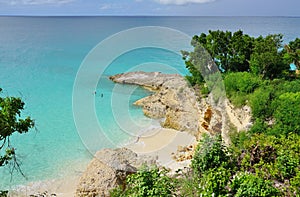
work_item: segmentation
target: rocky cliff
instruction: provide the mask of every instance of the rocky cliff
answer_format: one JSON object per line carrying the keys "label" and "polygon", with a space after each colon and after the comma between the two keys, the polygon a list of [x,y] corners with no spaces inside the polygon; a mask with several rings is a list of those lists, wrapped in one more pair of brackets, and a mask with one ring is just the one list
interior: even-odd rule
{"label": "rocky cliff", "polygon": [[221,133],[225,130],[223,109],[219,109],[211,105],[211,99],[202,99],[196,96],[194,89],[190,87],[186,80],[181,76],[177,74],[165,74],[158,72],[132,72],[128,73],[120,74],[110,77],[111,80],[118,83],[139,85],[151,90],[154,94],[136,101],[135,104],[142,107],[145,115],[154,118],[163,118],[161,125],[166,128],[171,128],[176,130],[188,132],[193,135],[198,139],[201,134],[206,132],[213,133]]}

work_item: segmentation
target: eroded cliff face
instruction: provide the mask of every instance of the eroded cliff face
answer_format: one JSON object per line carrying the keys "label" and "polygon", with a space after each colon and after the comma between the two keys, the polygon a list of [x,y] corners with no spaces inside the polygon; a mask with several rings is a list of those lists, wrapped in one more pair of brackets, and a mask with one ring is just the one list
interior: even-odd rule
{"label": "eroded cliff face", "polygon": [[197,98],[192,88],[189,87],[188,84],[182,76],[175,74],[164,74],[157,72],[145,73],[147,72],[132,72],[130,73],[121,74],[110,77],[113,81],[118,83],[133,84],[142,86],[153,91],[153,94],[147,97],[141,99],[135,102],[135,105],[141,106],[145,115],[151,118],[162,119],[161,125],[166,128],[170,128],[181,131],[185,131],[195,136],[197,136],[201,130],[201,111],[197,102]]}
{"label": "eroded cliff face", "polygon": [[152,118],[162,119],[161,125],[166,128],[170,128],[181,131],[187,132],[193,135],[198,139],[202,134],[207,132],[212,134],[221,133],[226,129],[225,123],[228,118],[226,119],[224,111],[226,107],[217,107],[213,105],[212,99],[208,98],[202,99],[196,96],[194,89],[190,87],[186,80],[182,76],[175,74],[164,74],[157,72],[133,72],[129,73],[119,74],[111,77],[110,79],[118,83],[139,85],[151,90],[153,94],[147,97],[141,99],[135,102],[135,105],[141,106],[145,115]]}

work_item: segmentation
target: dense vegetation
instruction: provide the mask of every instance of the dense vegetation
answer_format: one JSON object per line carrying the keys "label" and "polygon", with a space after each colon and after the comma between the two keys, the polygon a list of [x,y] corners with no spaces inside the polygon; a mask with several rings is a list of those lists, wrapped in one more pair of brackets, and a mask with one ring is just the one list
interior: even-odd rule
{"label": "dense vegetation", "polygon": [[[237,107],[248,105],[252,108],[253,125],[250,131],[239,132],[231,131],[231,145],[225,146],[220,135],[212,136],[204,135],[200,141],[194,155],[190,169],[172,176],[172,178],[167,177],[167,173],[164,169],[152,168],[144,169],[127,178],[126,188],[119,188],[112,191],[112,196],[300,196],[300,80],[298,75],[300,66],[300,42],[298,38],[286,45],[282,44],[283,35],[278,34],[255,38],[245,34],[241,31],[234,32],[210,31],[208,35],[203,33],[199,36],[194,36],[191,43],[194,47],[194,52],[183,52],[183,57],[191,74],[187,79],[193,86],[210,87],[206,79],[211,70],[213,62],[222,74],[228,99]],[[295,66],[296,70],[289,69],[292,62]],[[206,94],[211,90],[206,89]]]}
{"label": "dense vegetation", "polygon": [[[24,108],[25,103],[19,98],[13,97],[4,97],[0,96],[0,167],[10,164],[12,165],[12,170],[17,170],[22,173],[18,162],[16,158],[16,151],[11,143],[10,138],[13,134],[17,133],[22,134],[28,132],[30,128],[34,128],[34,121],[30,117],[24,118],[26,119],[21,118],[21,112]],[[1,191],[0,187],[0,196],[6,196],[8,191]],[[3,91],[0,87],[0,93]]]}

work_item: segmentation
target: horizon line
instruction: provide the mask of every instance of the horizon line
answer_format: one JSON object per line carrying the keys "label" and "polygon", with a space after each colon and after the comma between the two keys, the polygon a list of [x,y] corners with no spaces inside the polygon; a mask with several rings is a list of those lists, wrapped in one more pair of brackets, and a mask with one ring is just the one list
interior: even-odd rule
{"label": "horizon line", "polygon": [[283,17],[296,18],[300,18],[300,14],[299,16],[287,15],[36,15],[18,14],[11,14],[13,15],[7,14],[0,14],[0,17]]}

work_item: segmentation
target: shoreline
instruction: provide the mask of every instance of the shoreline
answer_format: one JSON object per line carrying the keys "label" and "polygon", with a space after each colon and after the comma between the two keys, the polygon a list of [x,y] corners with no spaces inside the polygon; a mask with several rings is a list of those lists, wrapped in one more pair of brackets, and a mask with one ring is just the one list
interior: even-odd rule
{"label": "shoreline", "polygon": [[81,175],[74,175],[72,176],[66,177],[59,179],[45,180],[33,182],[31,182],[25,185],[20,185],[16,186],[16,188],[10,191],[8,196],[11,197],[18,197],[39,196],[43,196],[47,197],[49,196],[70,197],[74,197],[75,195],[76,189],[79,182],[79,179]]}
{"label": "shoreline", "polygon": [[[159,166],[169,168],[171,173],[189,166],[194,147],[197,141],[196,137],[199,132],[199,123],[196,125],[191,124],[194,120],[193,112],[199,113],[199,109],[196,102],[195,95],[188,87],[182,76],[178,75],[162,74],[158,72],[152,73],[136,72],[138,73],[132,73],[134,77],[129,79],[145,80],[145,77],[151,80],[149,85],[145,84],[125,83],[129,85],[134,84],[154,92],[154,94],[143,98],[135,102],[135,105],[140,106],[146,116],[150,117],[154,121],[158,121],[160,124],[139,133],[136,138],[128,139],[127,143],[119,146],[129,149],[140,156],[148,156],[154,158]],[[87,170],[87,165],[80,174],[60,179],[40,181],[31,183],[25,186],[21,186],[15,190],[19,193],[12,193],[12,196],[23,196],[43,194],[46,190],[48,196],[57,196],[68,197],[75,196],[79,185],[81,184],[80,179]],[[158,103],[149,107],[150,111],[145,111],[145,106],[150,103],[154,103],[152,99],[161,102],[166,100],[166,104]],[[124,83],[122,77],[120,83]],[[162,91],[158,96],[158,91]],[[189,151],[187,147],[192,147]],[[169,104],[169,107],[164,106]],[[180,123],[178,126],[177,121]]]}

